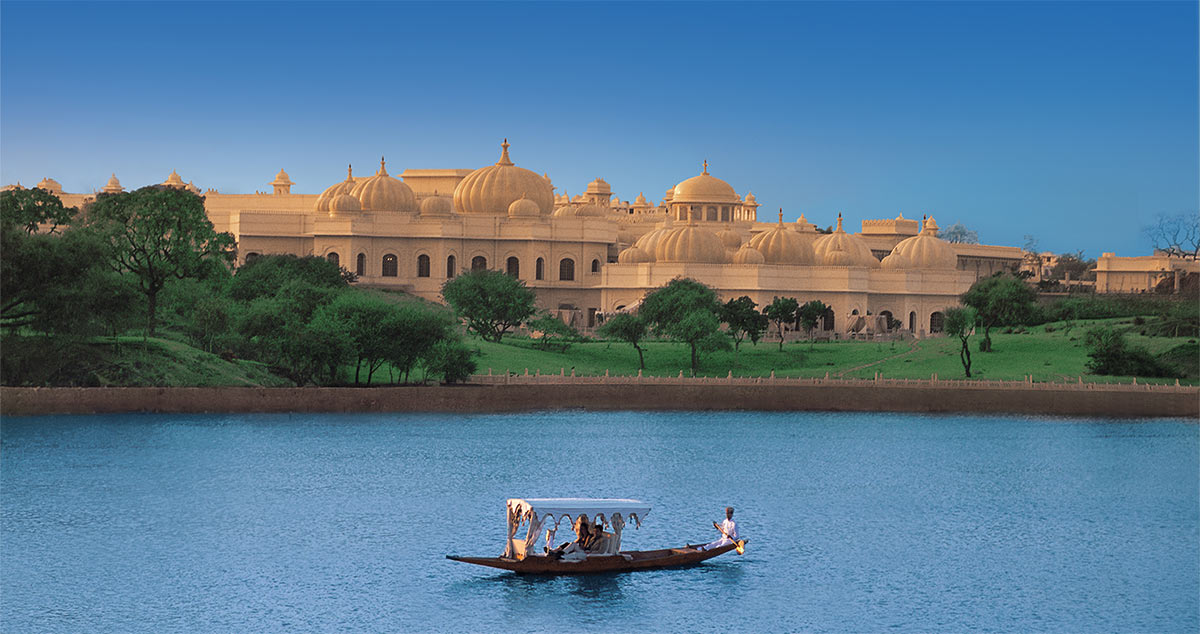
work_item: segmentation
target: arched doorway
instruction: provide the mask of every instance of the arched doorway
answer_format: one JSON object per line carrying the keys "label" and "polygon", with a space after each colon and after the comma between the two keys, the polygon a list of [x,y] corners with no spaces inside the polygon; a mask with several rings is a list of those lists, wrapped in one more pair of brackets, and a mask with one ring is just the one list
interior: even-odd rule
{"label": "arched doorway", "polygon": [[430,257],[425,254],[420,254],[417,259],[417,277],[430,277],[431,273],[431,266]]}
{"label": "arched doorway", "polygon": [[944,331],[944,315],[940,312],[933,312],[930,316],[930,333],[939,333]]}
{"label": "arched doorway", "polygon": [[398,273],[398,260],[396,255],[392,254],[388,254],[382,257],[382,276],[387,277],[397,277]]}
{"label": "arched doorway", "polygon": [[543,258],[540,257],[536,259],[535,266],[535,280],[544,280],[544,274],[545,262]]}
{"label": "arched doorway", "polygon": [[916,312],[910,312],[908,322],[908,327],[909,331],[915,333],[916,331]]}
{"label": "arched doorway", "polygon": [[506,259],[506,273],[515,278],[519,278],[519,259],[514,256]]}
{"label": "arched doorway", "polygon": [[335,265],[336,266],[340,266],[340,255],[336,252],[329,252],[326,257],[327,261]]}
{"label": "arched doorway", "polygon": [[560,273],[559,277],[560,281],[574,281],[574,261],[570,258],[565,258],[560,261]]}
{"label": "arched doorway", "polygon": [[879,315],[884,317],[887,330],[891,330],[895,327],[894,325],[896,322],[891,311],[886,310],[880,311]]}
{"label": "arched doorway", "polygon": [[446,262],[446,278],[449,279],[455,277],[456,273],[456,257],[453,255],[448,255]]}
{"label": "arched doorway", "polygon": [[356,274],[362,276],[366,274],[366,257],[365,253],[361,253],[357,255],[356,262]]}
{"label": "arched doorway", "polygon": [[487,259],[483,256],[474,256],[471,261],[471,272],[486,270],[487,268]]}
{"label": "arched doorway", "polygon": [[835,318],[834,313],[831,307],[827,307],[821,317],[822,323],[822,330],[826,331],[830,331],[834,330],[835,324]]}

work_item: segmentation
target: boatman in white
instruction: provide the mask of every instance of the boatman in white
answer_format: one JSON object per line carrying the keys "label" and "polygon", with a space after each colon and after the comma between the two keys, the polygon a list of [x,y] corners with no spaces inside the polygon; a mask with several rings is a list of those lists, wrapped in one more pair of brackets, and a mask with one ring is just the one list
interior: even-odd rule
{"label": "boatman in white", "polygon": [[708,550],[732,544],[739,539],[736,522],[732,519],[734,512],[733,507],[725,507],[726,518],[720,525],[713,521],[713,525],[722,533],[722,537],[715,541],[700,547],[699,550]]}

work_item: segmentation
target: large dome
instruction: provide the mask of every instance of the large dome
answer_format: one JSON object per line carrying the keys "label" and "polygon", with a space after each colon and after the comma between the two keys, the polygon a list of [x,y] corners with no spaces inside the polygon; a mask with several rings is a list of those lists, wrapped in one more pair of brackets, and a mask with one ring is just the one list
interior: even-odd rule
{"label": "large dome", "polygon": [[881,266],[886,269],[957,269],[957,254],[946,242],[937,237],[938,227],[934,219],[930,217],[926,221],[920,233],[902,241],[895,246],[890,254],[883,259]]}
{"label": "large dome", "polygon": [[632,246],[621,251],[618,256],[618,263],[623,264],[635,264],[653,262],[654,258],[644,250],[637,246]]}
{"label": "large dome", "polygon": [[658,244],[664,236],[668,234],[672,229],[672,221],[669,215],[659,227],[643,235],[635,242],[634,246],[637,246],[647,253],[652,259],[656,252]]}
{"label": "large dome", "polygon": [[797,232],[785,226],[782,220],[782,211],[779,213],[779,224],[753,237],[748,245],[762,253],[766,264],[798,265],[810,265],[814,263],[815,259],[813,247]]}
{"label": "large dome", "polygon": [[416,198],[411,189],[405,183],[387,174],[385,162],[381,157],[381,166],[375,175],[357,184],[350,194],[359,199],[362,209],[372,211],[389,211],[414,212],[418,210]]}
{"label": "large dome", "polygon": [[660,262],[707,263],[716,264],[725,263],[726,259],[725,249],[720,239],[711,231],[692,224],[688,224],[671,230],[661,238],[656,247],[655,260]]}
{"label": "large dome", "polygon": [[728,227],[724,228],[716,234],[721,240],[727,250],[738,250],[742,244],[742,238],[740,234]]}
{"label": "large dome", "polygon": [[554,211],[553,187],[548,179],[529,170],[515,166],[509,157],[507,140],[504,141],[501,159],[494,165],[479,169],[466,176],[456,187],[453,197],[455,210],[464,214],[506,214],[510,205],[516,200],[525,197],[537,204],[541,215],[548,215]]}
{"label": "large dome", "polygon": [[823,235],[814,242],[813,247],[816,264],[831,266],[846,266],[876,268],[880,268],[880,262],[875,258],[866,242],[858,236],[846,233],[843,228],[843,220],[839,213],[836,230],[831,234]]}
{"label": "large dome", "polygon": [[707,167],[707,162],[705,162],[702,174],[685,180],[676,185],[673,191],[670,203],[706,203],[715,202],[739,204],[743,201],[728,183],[708,174]]}
{"label": "large dome", "polygon": [[436,194],[426,197],[420,204],[420,213],[422,217],[447,216],[452,215],[452,202],[450,198],[446,196],[441,196]]}
{"label": "large dome", "polygon": [[350,194],[357,184],[352,172],[352,166],[348,166],[347,180],[332,185],[319,195],[315,205],[315,210],[327,212],[330,211],[330,203],[332,199],[341,194]]}

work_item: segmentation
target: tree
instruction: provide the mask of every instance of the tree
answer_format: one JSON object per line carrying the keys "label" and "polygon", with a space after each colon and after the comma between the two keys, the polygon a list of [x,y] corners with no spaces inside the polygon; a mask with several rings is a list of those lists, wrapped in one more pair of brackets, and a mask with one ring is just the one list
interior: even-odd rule
{"label": "tree", "polygon": [[1173,215],[1161,214],[1156,216],[1153,223],[1143,229],[1155,249],[1174,256],[1195,260],[1200,254],[1200,215],[1194,212]]}
{"label": "tree", "polygon": [[229,293],[233,299],[247,301],[266,295],[274,295],[282,286],[292,281],[301,281],[312,287],[321,288],[342,289],[348,285],[344,270],[326,259],[314,256],[300,257],[288,254],[273,254],[257,257],[243,264],[234,274]]}
{"label": "tree", "polygon": [[677,278],[645,296],[640,306],[639,313],[655,331],[664,336],[687,344],[691,352],[691,368],[694,375],[698,365],[698,351],[705,349],[700,343],[719,330],[720,324],[717,314],[720,305],[714,290],[701,283],[687,278]]}
{"label": "tree", "polygon": [[64,207],[60,199],[51,192],[38,188],[9,190],[0,193],[0,226],[5,230],[13,229],[29,234],[39,233],[52,234],[57,232],[59,226],[70,223],[78,213],[78,209],[74,207]]}
{"label": "tree", "polygon": [[783,329],[785,324],[796,322],[799,306],[798,302],[795,298],[775,296],[771,304],[764,308],[763,313],[775,325],[779,338],[779,350],[782,351],[784,338]]}
{"label": "tree", "polygon": [[820,320],[830,308],[819,300],[811,300],[798,308],[797,313],[797,318],[801,327],[805,329],[809,336],[810,342],[810,350],[815,346],[815,338],[813,335],[813,331]]}
{"label": "tree", "polygon": [[978,280],[962,297],[962,303],[975,309],[978,321],[984,328],[984,340],[980,342],[980,350],[984,352],[992,352],[992,343],[990,337],[990,328],[1007,325],[1019,325],[1032,316],[1036,297],[1035,292],[1024,282],[1011,275],[1001,273],[996,275]]}
{"label": "tree", "polygon": [[334,300],[318,309],[314,315],[314,319],[328,320],[339,325],[350,337],[352,356],[355,363],[355,385],[360,383],[361,371],[365,363],[367,371],[366,381],[369,385],[374,374],[392,354],[390,337],[395,335],[393,314],[396,309],[394,305],[371,295],[359,292],[339,293]]}
{"label": "tree", "polygon": [[570,341],[578,339],[580,336],[577,330],[551,314],[544,312],[528,322],[527,326],[530,330],[539,332],[541,336],[538,340],[538,346],[544,350],[555,344],[559,345],[562,351],[566,351]]}
{"label": "tree", "polygon": [[204,210],[203,198],[188,191],[152,185],[132,192],[100,195],[86,210],[86,222],[104,241],[109,262],[117,271],[130,273],[138,280],[139,288],[147,300],[147,335],[155,334],[159,293],[168,280],[202,276],[213,261],[228,265],[233,261],[235,244],[232,235],[215,231]]}
{"label": "tree", "polygon": [[976,314],[975,309],[968,307],[954,307],[946,310],[944,314],[945,318],[944,326],[947,333],[960,339],[962,346],[960,352],[960,360],[963,365],[966,378],[971,378],[971,359],[968,340],[974,330],[976,322]]}
{"label": "tree", "polygon": [[1090,372],[1104,375],[1163,377],[1172,375],[1172,371],[1152,355],[1145,348],[1129,345],[1126,341],[1123,333],[1108,326],[1101,326],[1089,330],[1085,339],[1090,359],[1087,366]]}
{"label": "tree", "polygon": [[1086,258],[1081,250],[1074,253],[1063,253],[1058,256],[1057,262],[1050,272],[1050,279],[1057,281],[1065,280],[1068,275],[1074,280],[1095,280],[1095,274],[1096,260]]}
{"label": "tree", "polygon": [[642,371],[645,368],[643,351],[639,343],[648,335],[648,327],[646,321],[641,316],[624,313],[619,313],[609,318],[597,331],[603,337],[616,339],[631,344],[638,354],[639,360],[639,367]]}
{"label": "tree", "polygon": [[485,341],[500,342],[503,335],[523,322],[534,314],[536,295],[521,280],[500,271],[480,270],[464,273],[446,282],[442,289],[442,294],[447,303],[452,307],[459,318],[466,320],[468,329],[482,337]]}
{"label": "tree", "polygon": [[947,242],[955,243],[974,244],[979,244],[978,232],[969,229],[960,223],[956,222],[939,232],[938,236]]}
{"label": "tree", "polygon": [[384,326],[387,347],[386,358],[407,383],[411,372],[430,352],[434,345],[454,335],[452,322],[446,315],[444,310],[437,310],[414,303],[406,303],[395,308]]}
{"label": "tree", "polygon": [[445,383],[453,383],[465,381],[476,371],[477,365],[474,359],[475,353],[459,340],[455,339],[445,339],[436,343],[431,349],[425,360],[425,367],[428,372],[442,376]]}
{"label": "tree", "polygon": [[720,307],[720,320],[728,325],[728,332],[734,342],[735,360],[739,351],[741,341],[748,337],[755,345],[768,327],[768,318],[756,309],[757,305],[748,295],[730,300]]}

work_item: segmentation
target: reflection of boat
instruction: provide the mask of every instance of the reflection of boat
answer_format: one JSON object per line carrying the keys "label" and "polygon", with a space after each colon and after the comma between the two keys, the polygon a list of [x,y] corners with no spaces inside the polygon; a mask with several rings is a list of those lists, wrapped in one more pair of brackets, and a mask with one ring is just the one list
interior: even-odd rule
{"label": "reflection of boat", "polygon": [[[737,544],[732,543],[709,550],[701,550],[695,545],[647,551],[626,551],[620,549],[622,531],[627,520],[632,520],[639,528],[643,518],[650,510],[649,506],[637,500],[615,499],[545,498],[541,499],[508,499],[508,537],[505,553],[499,557],[471,557],[448,555],[448,559],[523,573],[558,575],[632,571],[693,565],[735,549]],[[560,520],[576,521],[581,516],[611,531],[606,544],[599,552],[588,552],[585,557],[575,560],[567,560],[547,554],[549,546],[536,550],[545,527],[545,543],[552,546]],[[522,537],[517,536],[521,526],[527,527]]]}

